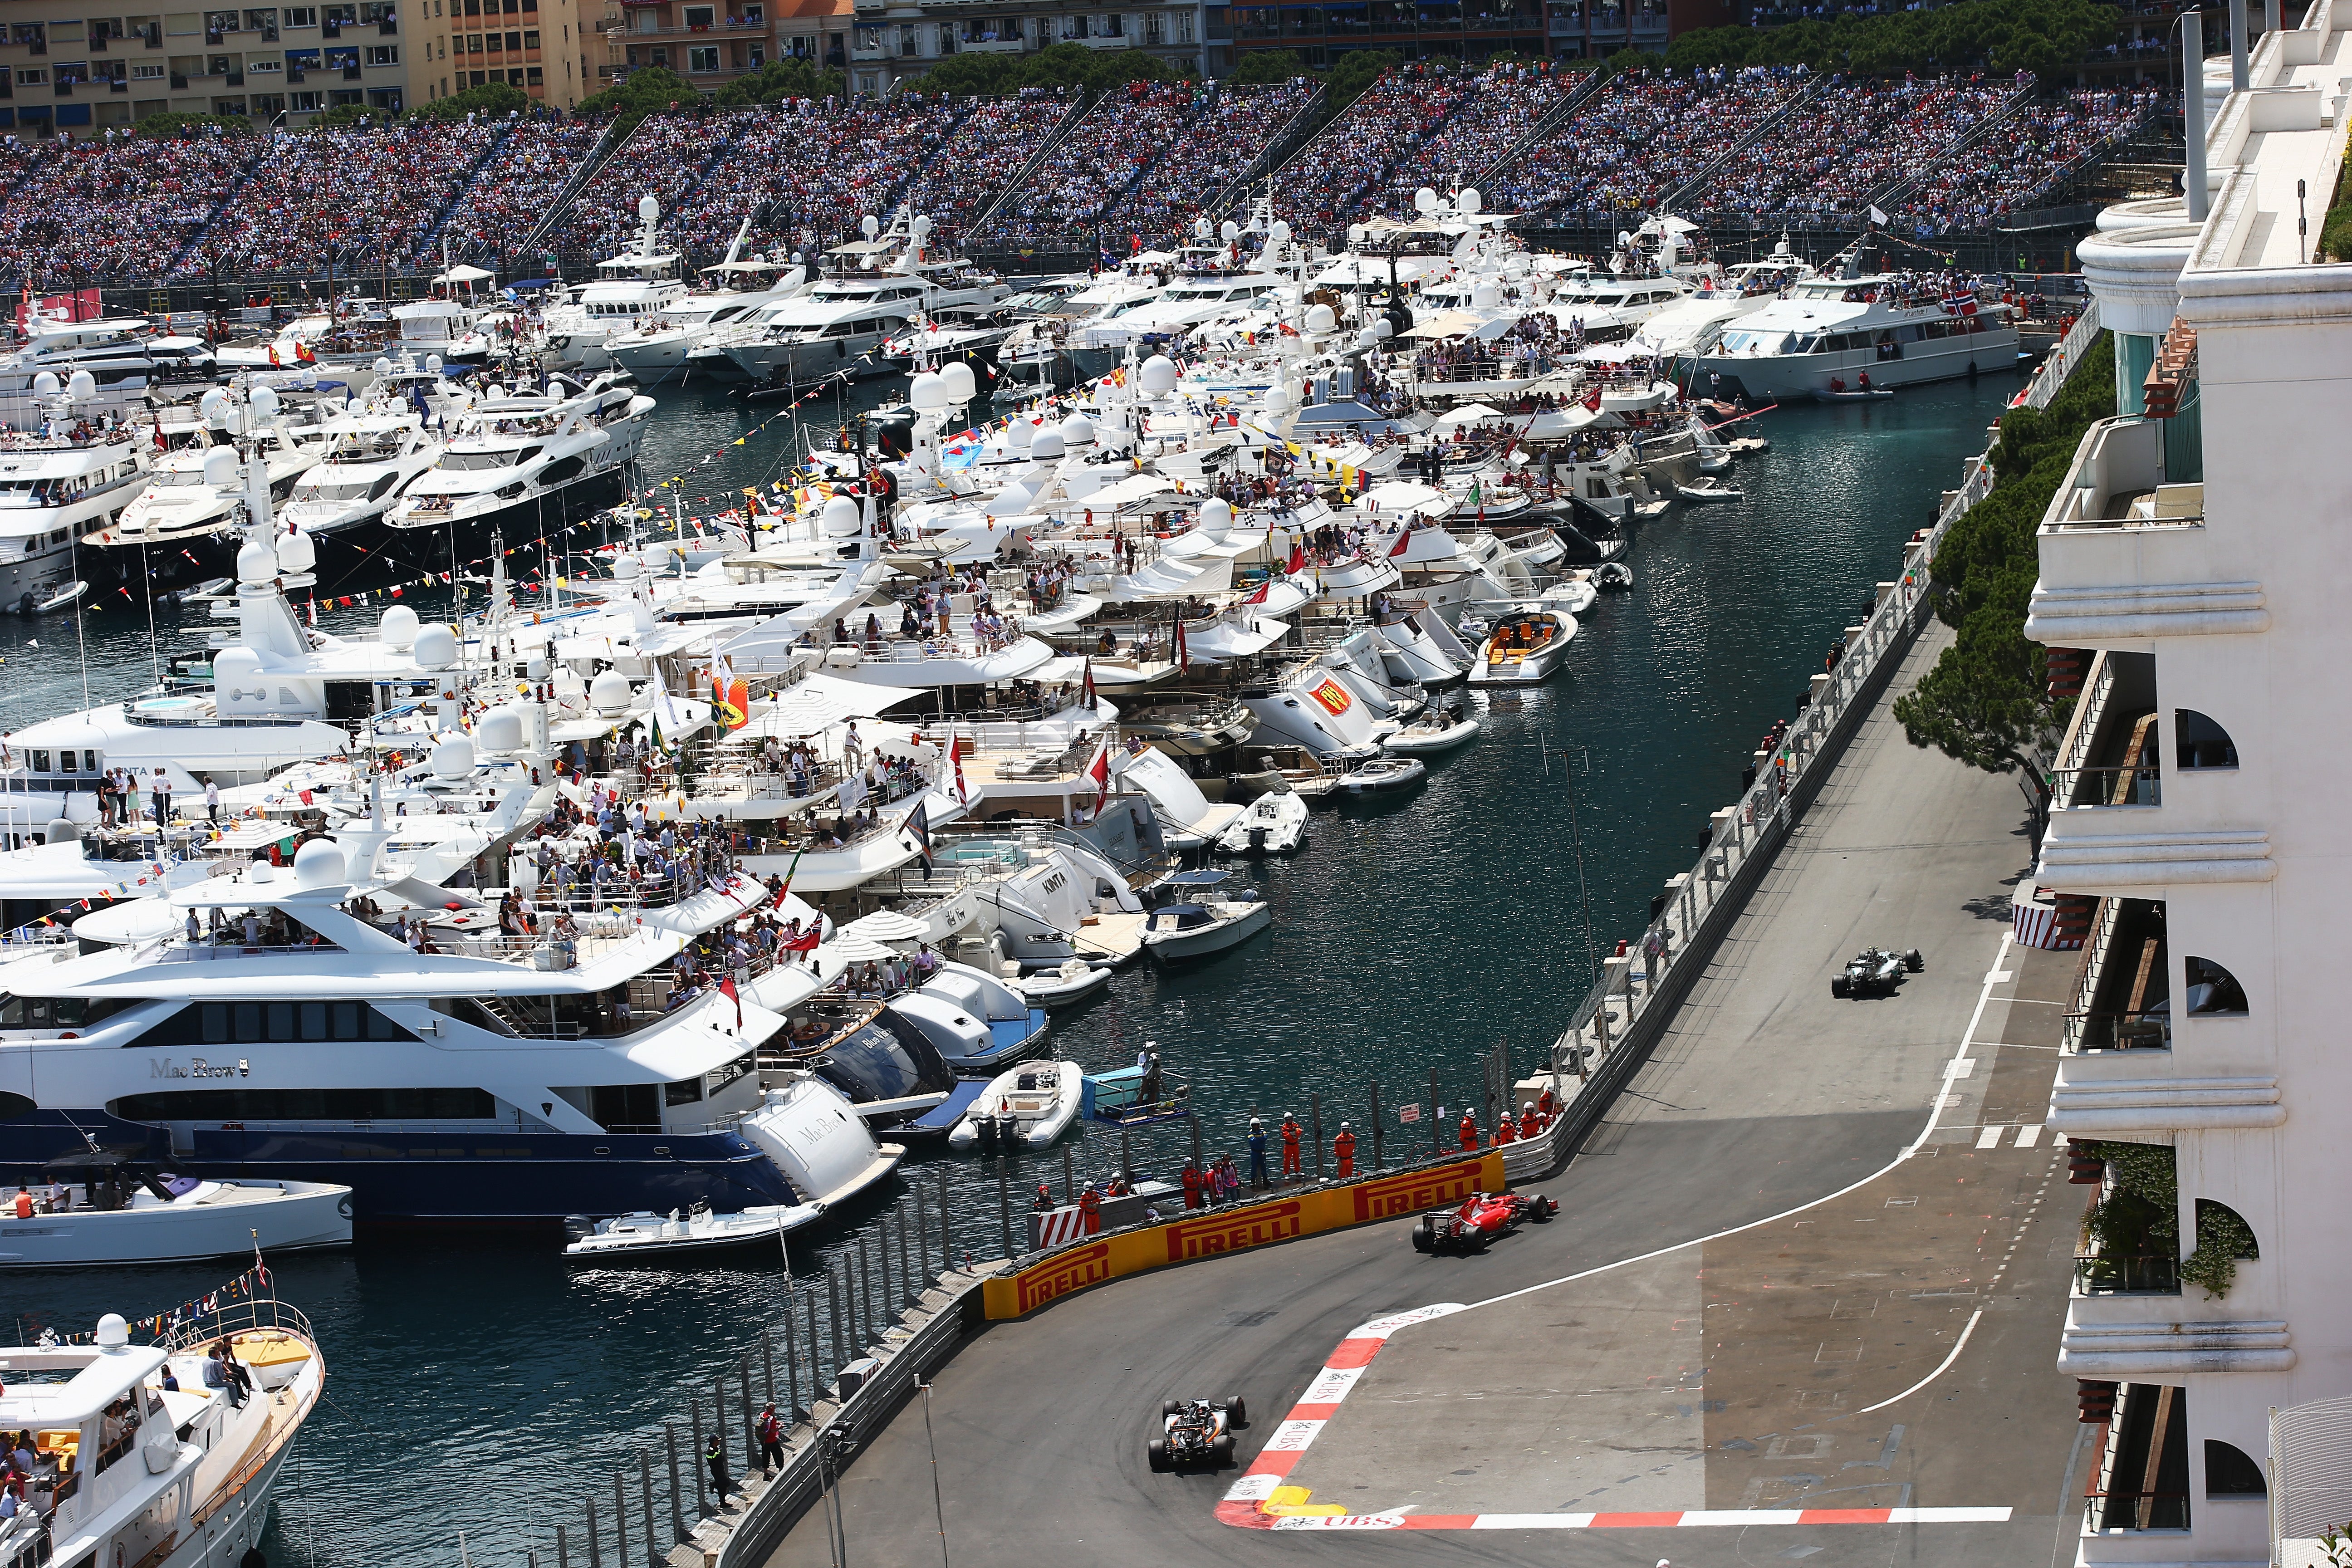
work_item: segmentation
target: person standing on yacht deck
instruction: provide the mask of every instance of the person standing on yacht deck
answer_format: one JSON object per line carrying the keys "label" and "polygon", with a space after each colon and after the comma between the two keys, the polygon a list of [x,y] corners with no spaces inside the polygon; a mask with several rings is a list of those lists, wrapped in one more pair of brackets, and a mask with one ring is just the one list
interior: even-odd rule
{"label": "person standing on yacht deck", "polygon": [[220,817],[220,793],[216,783],[209,774],[204,780],[204,792],[208,821],[216,826]]}
{"label": "person standing on yacht deck", "polygon": [[156,827],[159,832],[169,824],[171,786],[164,768],[159,766],[153,769],[151,794]]}

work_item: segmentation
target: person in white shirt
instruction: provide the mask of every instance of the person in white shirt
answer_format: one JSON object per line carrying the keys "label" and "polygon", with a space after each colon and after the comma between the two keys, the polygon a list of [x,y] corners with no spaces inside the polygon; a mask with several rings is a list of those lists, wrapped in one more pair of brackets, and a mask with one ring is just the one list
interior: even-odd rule
{"label": "person in white shirt", "polygon": [[220,815],[220,794],[216,782],[207,775],[205,780],[204,793],[208,820],[217,826]]}

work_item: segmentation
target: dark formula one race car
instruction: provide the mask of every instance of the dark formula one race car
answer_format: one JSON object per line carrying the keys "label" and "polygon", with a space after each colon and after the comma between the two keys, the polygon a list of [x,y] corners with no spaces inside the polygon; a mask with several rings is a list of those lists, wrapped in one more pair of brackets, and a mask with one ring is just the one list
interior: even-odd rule
{"label": "dark formula one race car", "polygon": [[1481,1249],[1496,1237],[1515,1231],[1522,1220],[1547,1221],[1559,1211],[1557,1202],[1539,1194],[1474,1193],[1456,1208],[1425,1212],[1412,1234],[1412,1246],[1423,1253],[1452,1252],[1462,1253]]}
{"label": "dark formula one race car", "polygon": [[1234,1446],[1233,1428],[1246,1425],[1245,1401],[1237,1396],[1221,1400],[1164,1401],[1160,1408],[1161,1433],[1147,1441],[1150,1468],[1156,1473],[1200,1464],[1219,1469],[1232,1461]]}
{"label": "dark formula one race car", "polygon": [[1846,963],[1843,972],[1832,977],[1832,995],[1840,999],[1895,994],[1905,973],[1920,973],[1924,967],[1924,958],[1917,949],[1900,952],[1874,947],[1863,950]]}

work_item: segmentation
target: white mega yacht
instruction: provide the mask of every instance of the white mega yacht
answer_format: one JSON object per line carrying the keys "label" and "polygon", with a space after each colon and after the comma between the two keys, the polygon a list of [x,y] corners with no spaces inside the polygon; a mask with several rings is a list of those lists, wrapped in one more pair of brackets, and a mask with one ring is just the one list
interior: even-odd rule
{"label": "white mega yacht", "polygon": [[[174,1325],[159,1342],[136,1346],[122,1315],[103,1315],[87,1342],[0,1349],[0,1419],[11,1430],[34,1432],[36,1460],[27,1507],[0,1523],[0,1566],[27,1568],[48,1564],[136,1564],[142,1568],[232,1568],[258,1549],[269,1520],[269,1496],[298,1432],[323,1394],[324,1363],[314,1332],[301,1313],[272,1299],[249,1297]],[[229,1389],[206,1386],[206,1358],[220,1342],[247,1368],[254,1390],[240,1402]]]}
{"label": "white mega yacht", "polygon": [[595,265],[601,277],[583,288],[576,298],[546,312],[546,332],[549,344],[586,372],[607,370],[614,363],[608,342],[626,335],[688,298],[688,287],[679,275],[680,257],[658,248],[659,202],[649,195],[639,202],[640,229],[631,247]]}
{"label": "white mega yacht", "polygon": [[216,357],[201,338],[158,332],[144,317],[99,317],[71,321],[39,316],[28,324],[26,342],[0,358],[0,418],[18,430],[37,426],[60,392],[71,399],[76,417],[144,410],[155,392],[210,383]]}
{"label": "white mega yacht", "polygon": [[994,275],[978,272],[959,258],[926,256],[930,219],[903,215],[887,234],[868,218],[868,237],[826,251],[824,275],[788,300],[770,303],[746,317],[740,326],[719,331],[705,345],[730,359],[740,374],[761,383],[799,383],[841,375],[861,378],[891,369],[877,350],[912,321],[924,318],[950,320],[990,308],[1010,297],[1012,290]]}
{"label": "white mega yacht", "polygon": [[635,456],[656,401],[614,377],[600,377],[584,388],[558,377],[547,394],[488,396],[451,422],[446,443],[432,468],[411,481],[391,509],[383,548],[404,563],[425,571],[447,571],[454,549],[459,557],[503,527],[518,538],[539,538],[562,522],[583,517],[617,498],[625,468]]}
{"label": "white mega yacht", "polygon": [[[68,949],[10,967],[12,1012],[0,1008],[0,1089],[40,1108],[0,1130],[0,1178],[24,1181],[89,1136],[110,1148],[138,1150],[187,1177],[335,1182],[352,1188],[359,1222],[561,1224],[571,1215],[607,1215],[707,1204],[716,1210],[845,1201],[890,1173],[902,1151],[876,1143],[839,1095],[806,1074],[760,1074],[754,1053],[784,1027],[783,1015],[718,992],[676,991],[672,962],[699,926],[615,893],[532,937],[504,935],[493,912],[465,893],[369,873],[380,829],[304,842],[289,868],[260,862],[174,888],[167,896],[184,930],[79,957]],[[742,874],[699,895],[709,925],[769,901],[765,886]],[[71,1015],[79,1026],[58,1036],[54,1021]]]}
{"label": "white mega yacht", "polygon": [[1979,301],[1973,293],[1947,300],[1934,285],[1902,274],[1863,274],[1851,259],[1841,272],[1801,279],[1774,301],[1727,329],[1716,349],[1694,358],[1695,378],[1719,376],[1722,394],[1744,393],[1753,402],[1880,390],[2011,368],[2017,361],[2018,335],[2010,307]]}
{"label": "white mega yacht", "polygon": [[0,605],[25,615],[76,596],[76,541],[92,529],[110,524],[146,480],[151,444],[130,427],[121,427],[95,439],[11,434],[0,437]]}
{"label": "white mega yacht", "polygon": [[332,538],[373,547],[383,519],[415,478],[433,468],[444,450],[441,443],[426,435],[419,414],[383,412],[352,416],[331,421],[322,428],[320,461],[297,479],[277,516],[285,524],[317,539]]}
{"label": "white mega yacht", "polygon": [[649,386],[674,377],[682,384],[693,368],[688,357],[720,330],[740,321],[760,307],[793,297],[807,285],[807,268],[796,260],[739,257],[751,225],[747,217],[722,261],[702,270],[705,277],[717,279],[713,286],[693,289],[625,331],[608,337],[605,347],[613,362]]}

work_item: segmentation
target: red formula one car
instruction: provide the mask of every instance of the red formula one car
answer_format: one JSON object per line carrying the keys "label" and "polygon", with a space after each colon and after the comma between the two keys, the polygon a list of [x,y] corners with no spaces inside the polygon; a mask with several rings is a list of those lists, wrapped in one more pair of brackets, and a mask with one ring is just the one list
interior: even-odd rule
{"label": "red formula one car", "polygon": [[1456,1208],[1425,1212],[1412,1236],[1414,1248],[1424,1253],[1449,1252],[1464,1253],[1480,1249],[1496,1237],[1514,1232],[1523,1220],[1547,1221],[1559,1211],[1557,1202],[1539,1194],[1474,1193]]}

